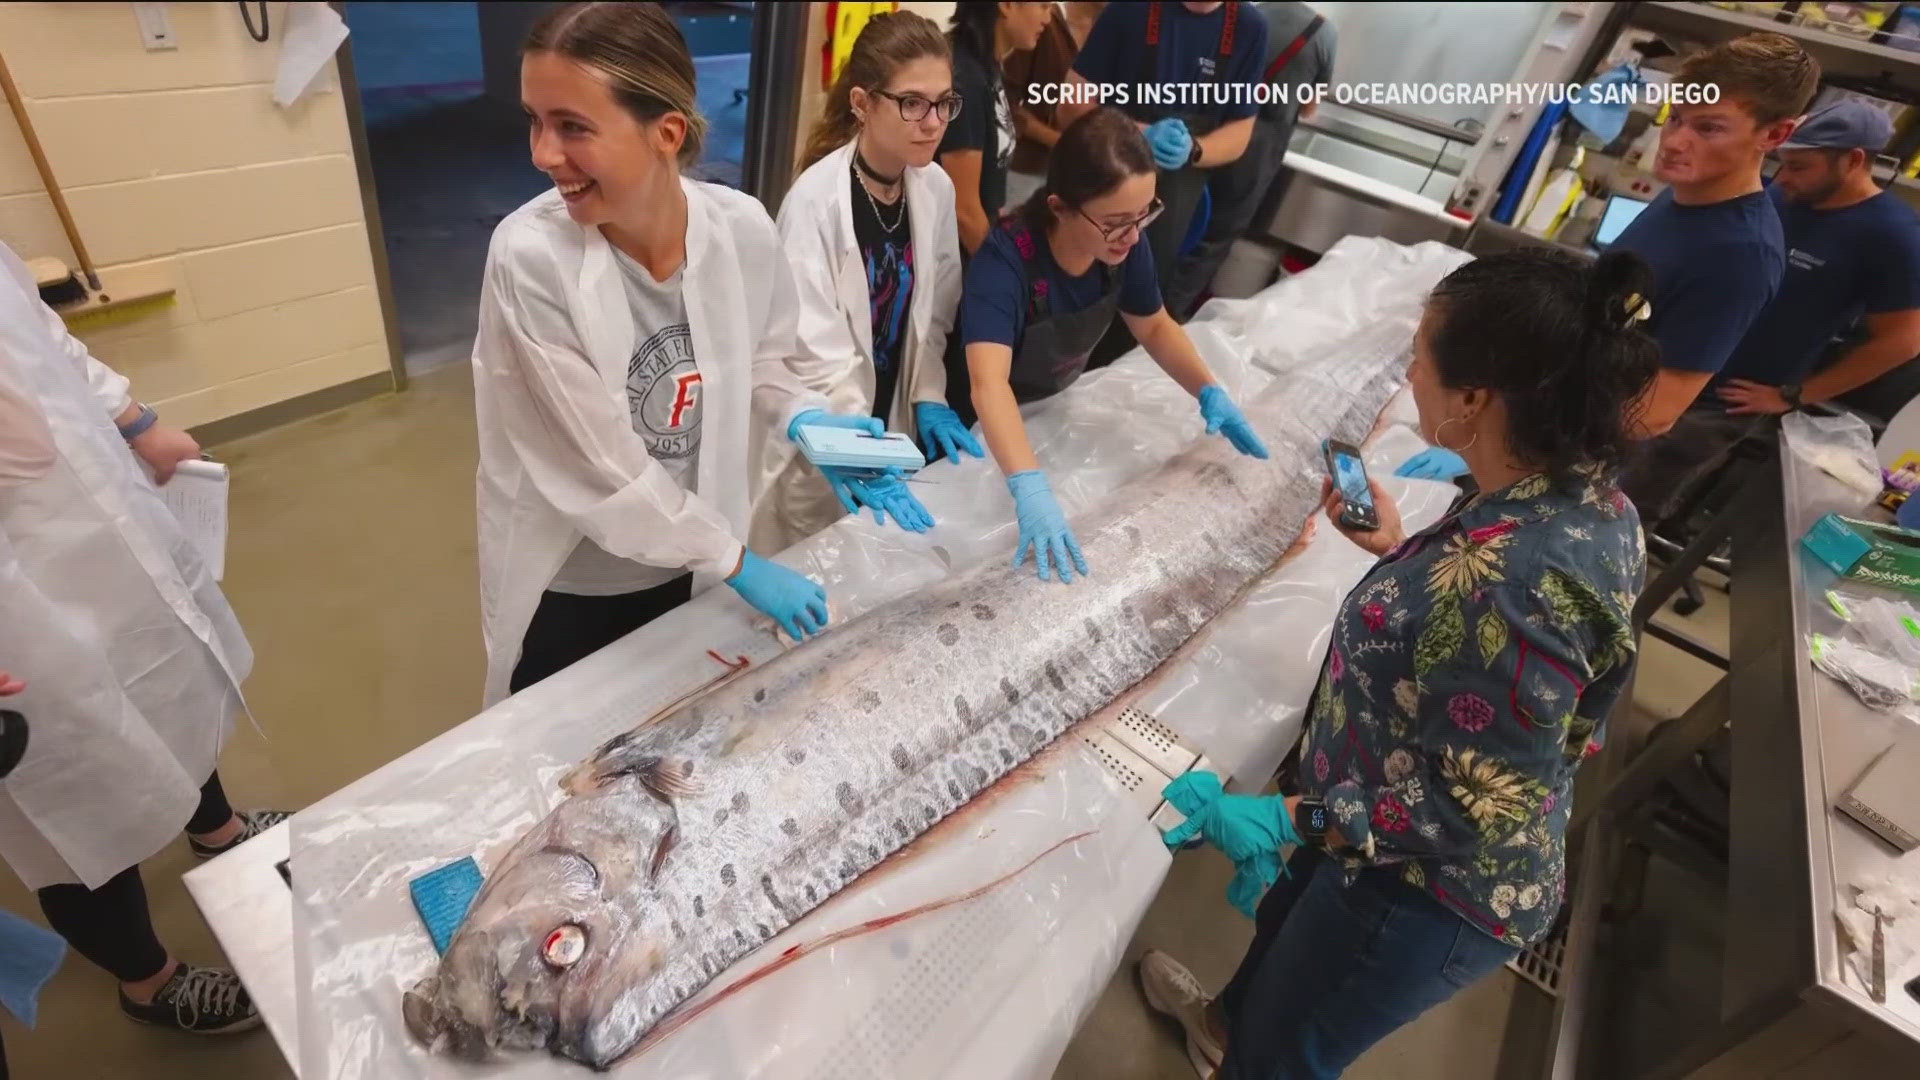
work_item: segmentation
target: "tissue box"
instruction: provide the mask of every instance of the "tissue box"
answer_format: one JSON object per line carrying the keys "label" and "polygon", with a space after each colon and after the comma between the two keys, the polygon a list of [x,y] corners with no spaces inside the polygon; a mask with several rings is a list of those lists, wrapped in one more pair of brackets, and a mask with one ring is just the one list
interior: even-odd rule
{"label": "tissue box", "polygon": [[1816,522],[1801,540],[1802,548],[1842,577],[1913,593],[1920,594],[1920,532],[1841,516],[1829,513]]}

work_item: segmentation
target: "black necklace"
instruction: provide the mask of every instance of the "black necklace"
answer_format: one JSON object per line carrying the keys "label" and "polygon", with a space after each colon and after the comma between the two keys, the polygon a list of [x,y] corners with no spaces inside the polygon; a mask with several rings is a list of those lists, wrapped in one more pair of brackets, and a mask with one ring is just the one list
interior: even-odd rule
{"label": "black necklace", "polygon": [[892,234],[899,229],[906,216],[906,201],[904,189],[895,203],[889,205],[897,206],[893,222],[888,223],[881,210],[881,204],[861,180],[860,173],[866,167],[856,149],[854,160],[859,168],[855,171],[853,178],[870,205],[875,219],[885,234]]}
{"label": "black necklace", "polygon": [[879,173],[867,162],[856,146],[853,156],[855,164],[859,171],[876,183],[888,188],[900,182],[904,173],[890,177],[886,177]]}

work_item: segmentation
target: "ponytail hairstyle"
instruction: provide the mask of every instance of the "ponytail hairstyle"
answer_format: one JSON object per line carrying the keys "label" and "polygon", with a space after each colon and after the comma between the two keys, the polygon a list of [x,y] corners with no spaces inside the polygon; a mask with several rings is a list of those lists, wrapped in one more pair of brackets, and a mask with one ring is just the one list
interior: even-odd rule
{"label": "ponytail hairstyle", "polygon": [[998,80],[1002,73],[996,45],[996,30],[1001,16],[999,3],[979,0],[958,0],[950,17],[948,34],[954,53],[968,53],[984,65],[991,80]]}
{"label": "ponytail hairstyle", "polygon": [[1046,180],[1018,210],[1023,224],[1031,231],[1044,231],[1052,222],[1054,213],[1049,204],[1049,196],[1056,196],[1070,208],[1078,209],[1093,199],[1105,195],[1133,176],[1157,172],[1153,156],[1142,132],[1130,118],[1116,108],[1100,106],[1080,117],[1066,128],[1051,151]]}
{"label": "ponytail hairstyle", "polygon": [[1528,248],[1487,256],[1459,267],[1440,282],[1429,295],[1429,347],[1442,386],[1453,389],[1481,388],[1501,396],[1507,415],[1509,446],[1522,463],[1559,477],[1577,468],[1616,468],[1631,443],[1632,412],[1658,371],[1661,350],[1639,323],[1650,314],[1651,271],[1639,257],[1627,252],[1607,252],[1590,266],[1564,252]]}
{"label": "ponytail hairstyle", "polygon": [[902,67],[921,58],[935,58],[945,62],[952,60],[949,42],[933,21],[912,12],[899,11],[874,15],[858,34],[847,60],[829,92],[823,111],[811,130],[798,169],[804,170],[853,138],[859,126],[851,108],[850,93],[856,87],[866,90],[884,89]]}
{"label": "ponytail hairstyle", "polygon": [[522,55],[547,52],[589,67],[604,77],[616,101],[642,123],[652,122],[669,113],[680,113],[686,121],[686,133],[677,157],[682,168],[699,161],[708,124],[697,109],[694,65],[682,32],[657,3],[608,2],[567,4],[550,11],[535,24],[522,47]]}

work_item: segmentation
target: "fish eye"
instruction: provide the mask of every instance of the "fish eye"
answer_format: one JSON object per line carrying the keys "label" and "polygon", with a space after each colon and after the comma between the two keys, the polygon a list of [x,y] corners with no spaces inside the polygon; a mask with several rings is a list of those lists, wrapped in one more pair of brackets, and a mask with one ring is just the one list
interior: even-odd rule
{"label": "fish eye", "polygon": [[546,938],[542,948],[542,956],[550,966],[560,969],[570,968],[581,959],[586,949],[586,933],[579,925],[565,924],[554,929]]}

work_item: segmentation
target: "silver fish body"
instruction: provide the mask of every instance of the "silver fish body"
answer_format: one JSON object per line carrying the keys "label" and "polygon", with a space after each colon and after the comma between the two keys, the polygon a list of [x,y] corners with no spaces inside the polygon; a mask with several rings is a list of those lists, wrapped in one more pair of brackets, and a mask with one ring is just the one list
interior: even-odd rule
{"label": "silver fish body", "polygon": [[1150,673],[1283,554],[1320,498],[1322,439],[1363,440],[1398,381],[1402,358],[1391,350],[1361,349],[1283,375],[1244,410],[1273,453],[1270,462],[1241,457],[1220,438],[1204,438],[1149,477],[1127,487],[1076,529],[1094,574],[1069,586],[1044,584],[998,560],[881,607],[653,723],[612,739],[567,779],[570,795],[503,857],[435,972],[405,996],[406,1022],[417,1036],[473,1058],[501,1049],[542,1047],[604,1070],[633,1050],[655,1022],[732,964]]}

